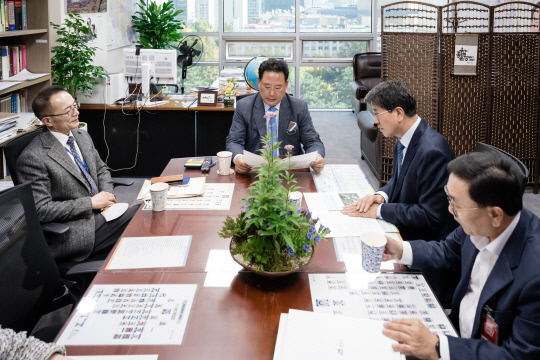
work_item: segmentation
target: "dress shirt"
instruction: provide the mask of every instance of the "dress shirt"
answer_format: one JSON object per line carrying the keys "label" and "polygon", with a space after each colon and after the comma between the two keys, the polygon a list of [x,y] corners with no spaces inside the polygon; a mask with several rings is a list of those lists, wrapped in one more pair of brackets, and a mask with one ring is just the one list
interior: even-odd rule
{"label": "dress shirt", "polygon": [[[402,162],[404,161],[408,147],[417,128],[420,123],[421,119],[418,115],[416,120],[409,130],[407,131],[399,141],[401,142],[404,147],[403,152],[403,158]],[[388,201],[388,194],[382,191],[377,191],[375,194],[381,195],[384,199],[384,202],[387,203]],[[377,216],[379,219],[383,219],[381,215],[381,208],[383,204],[380,204],[377,209]],[[397,178],[393,180],[397,182]]]}
{"label": "dress shirt", "polygon": [[[62,133],[58,132],[51,131],[51,133],[61,144],[65,149],[69,149],[69,145],[67,145],[67,142],[70,136],[74,136],[73,135],[70,130],[69,135],[66,135]],[[74,144],[76,149],[78,153],[77,155],[78,155],[83,163],[86,163],[75,138],[74,139]],[[76,161],[72,155],[70,151],[65,151],[68,155],[77,166]]]}
{"label": "dress shirt", "polygon": [[[279,130],[279,110],[281,102],[278,103],[278,104],[273,107],[276,109],[276,126]],[[264,106],[265,110],[265,114],[268,113],[271,106],[268,105],[263,101]],[[268,127],[269,121],[268,117],[266,120],[266,125],[267,133],[268,135],[269,129],[269,125]],[[233,162],[234,164],[238,156],[244,156],[241,154],[237,154],[233,159]],[[279,154],[279,149],[278,152]]]}
{"label": "dress shirt", "polygon": [[[475,236],[470,236],[471,241],[479,251],[477,255],[471,272],[471,276],[467,292],[460,303],[459,318],[460,333],[462,338],[471,338],[474,321],[479,299],[485,284],[495,264],[508,240],[518,224],[520,218],[521,212],[519,212],[505,230],[496,238],[493,241],[489,242],[487,237]],[[395,262],[408,266],[412,265],[413,259],[412,248],[406,240],[403,244],[403,254],[401,259]],[[450,354],[447,336],[439,336],[440,342],[440,351],[442,360],[450,360]]]}

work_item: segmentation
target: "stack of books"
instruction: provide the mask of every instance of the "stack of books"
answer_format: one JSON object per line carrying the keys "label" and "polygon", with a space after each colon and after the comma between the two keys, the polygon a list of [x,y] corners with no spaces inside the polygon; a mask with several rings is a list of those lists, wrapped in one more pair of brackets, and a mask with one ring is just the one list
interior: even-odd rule
{"label": "stack of books", "polygon": [[0,113],[0,144],[5,142],[17,134],[17,115],[8,113]]}
{"label": "stack of books", "polygon": [[27,11],[26,0],[0,0],[0,32],[8,31],[25,30],[27,29]]}

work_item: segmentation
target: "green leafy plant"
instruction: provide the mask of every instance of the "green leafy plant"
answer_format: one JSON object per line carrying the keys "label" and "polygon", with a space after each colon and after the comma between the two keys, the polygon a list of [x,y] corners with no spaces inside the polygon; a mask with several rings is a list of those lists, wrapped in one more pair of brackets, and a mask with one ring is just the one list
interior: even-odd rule
{"label": "green leafy plant", "polygon": [[[272,143],[272,134],[263,137],[264,147],[261,152],[267,163],[262,165],[259,169],[255,181],[250,185],[248,195],[242,201],[242,212],[234,219],[228,216],[219,234],[222,238],[232,238],[232,255],[241,254],[244,262],[257,270],[272,272],[288,271],[293,270],[307,263],[311,257],[314,249],[321,240],[325,240],[330,230],[319,223],[308,210],[298,208],[295,203],[289,201],[289,193],[297,190],[296,180],[290,170],[285,170],[289,166],[272,153],[280,146],[280,142]],[[285,146],[290,165],[292,145]]]}
{"label": "green leafy plant", "polygon": [[99,83],[101,79],[108,77],[107,73],[103,67],[92,64],[92,60],[96,53],[97,47],[88,46],[87,41],[95,36],[91,32],[87,24],[79,14],[68,14],[62,25],[50,22],[51,26],[56,30],[59,37],[57,41],[60,45],[52,47],[52,53],[51,64],[53,83],[64,86],[73,97],[76,97],[76,92],[78,91],[90,97],[93,87]]}
{"label": "green leafy plant", "polygon": [[157,5],[155,1],[140,0],[137,5],[139,9],[132,17],[132,27],[139,35],[139,39],[137,43],[142,45],[148,49],[163,49],[176,48],[177,43],[183,36],[179,31],[184,29],[184,23],[176,17],[184,10],[174,11],[174,5],[172,1],[165,2],[161,5]]}

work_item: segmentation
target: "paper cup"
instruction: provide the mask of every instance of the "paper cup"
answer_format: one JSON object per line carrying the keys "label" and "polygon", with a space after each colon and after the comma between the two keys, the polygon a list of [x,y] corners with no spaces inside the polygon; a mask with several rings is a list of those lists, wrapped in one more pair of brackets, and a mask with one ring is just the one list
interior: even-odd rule
{"label": "paper cup", "polygon": [[289,193],[289,200],[287,201],[295,203],[295,205],[299,208],[301,207],[302,197],[302,193],[298,191],[294,191]]}
{"label": "paper cup", "polygon": [[218,161],[218,174],[221,175],[230,175],[231,173],[231,166],[232,152],[228,151],[222,151],[217,153]]}
{"label": "paper cup", "polygon": [[387,240],[384,234],[373,232],[367,232],[360,235],[361,240],[362,254],[362,268],[366,271],[370,273],[376,273],[380,271],[381,264],[384,251]]}
{"label": "paper cup", "polygon": [[162,211],[165,209],[166,205],[167,194],[169,186],[168,184],[161,182],[159,183],[155,183],[150,186],[150,190],[152,205],[152,211]]}

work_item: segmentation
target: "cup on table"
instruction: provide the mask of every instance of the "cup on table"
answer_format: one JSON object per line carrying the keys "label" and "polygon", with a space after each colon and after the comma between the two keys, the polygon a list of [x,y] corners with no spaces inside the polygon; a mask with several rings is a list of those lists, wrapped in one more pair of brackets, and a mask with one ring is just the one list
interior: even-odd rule
{"label": "cup on table", "polygon": [[381,264],[384,251],[387,240],[384,234],[375,232],[365,232],[360,235],[362,251],[362,268],[367,272],[372,273],[376,273],[380,271]]}
{"label": "cup on table", "polygon": [[152,205],[152,211],[161,211],[165,210],[168,190],[169,186],[167,183],[160,182],[151,185],[150,190]]}
{"label": "cup on table", "polygon": [[294,191],[289,193],[289,200],[287,201],[295,203],[295,205],[299,208],[301,207],[302,197],[302,193],[298,191]]}
{"label": "cup on table", "polygon": [[217,153],[218,161],[218,175],[230,175],[231,173],[231,166],[232,152],[228,151],[221,151]]}

